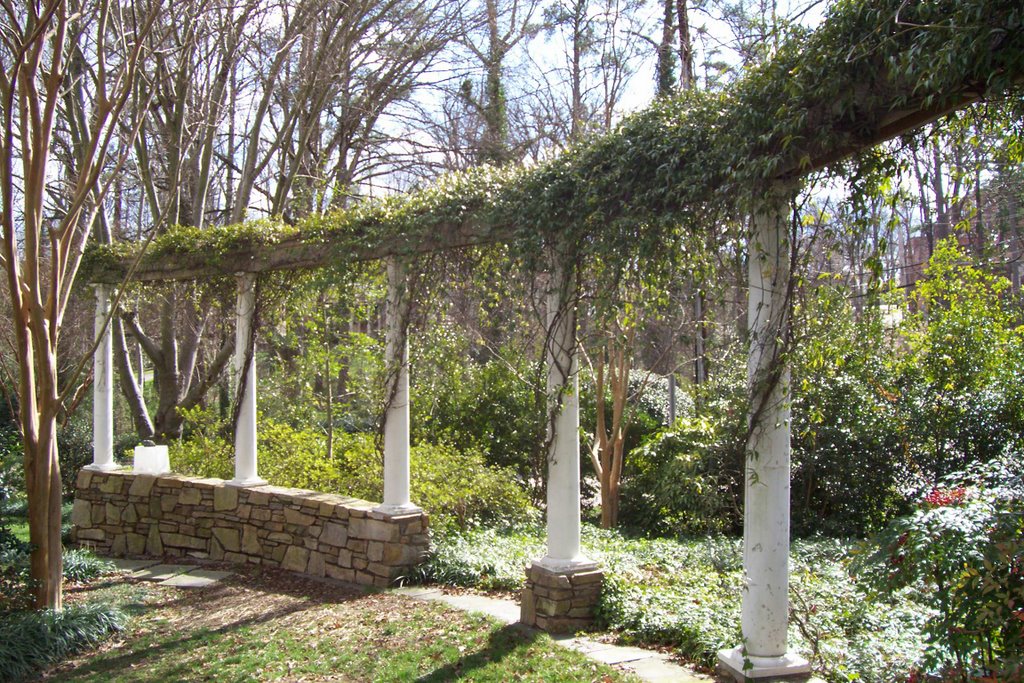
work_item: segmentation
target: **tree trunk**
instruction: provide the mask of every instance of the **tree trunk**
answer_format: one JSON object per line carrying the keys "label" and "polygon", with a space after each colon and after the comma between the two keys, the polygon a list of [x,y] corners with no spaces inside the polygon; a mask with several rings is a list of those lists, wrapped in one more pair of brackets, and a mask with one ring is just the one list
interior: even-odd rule
{"label": "tree trunk", "polygon": [[29,505],[28,509],[30,542],[33,548],[30,558],[30,575],[33,580],[35,596],[34,605],[36,609],[62,610],[62,564],[61,519],[62,489],[56,437],[56,420],[54,416],[46,419],[49,424],[40,430],[38,440],[23,439],[25,457],[26,483]]}

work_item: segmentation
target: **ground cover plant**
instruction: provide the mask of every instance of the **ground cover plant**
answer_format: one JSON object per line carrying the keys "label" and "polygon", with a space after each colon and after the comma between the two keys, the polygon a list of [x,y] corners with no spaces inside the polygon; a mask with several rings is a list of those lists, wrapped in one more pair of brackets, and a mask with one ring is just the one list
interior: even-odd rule
{"label": "ground cover plant", "polygon": [[[628,538],[621,533],[584,526],[584,552],[606,569],[605,585],[599,609],[599,625],[613,630],[626,642],[649,645],[668,645],[689,662],[712,668],[718,650],[739,642],[742,559],[740,540],[721,536],[681,540]],[[827,681],[861,681],[890,682],[913,671],[925,647],[925,621],[932,612],[907,589],[883,597],[872,593],[852,579],[847,568],[852,542],[821,538],[795,542],[792,555],[791,620],[790,640],[794,649],[811,659],[816,669]],[[435,539],[436,549],[419,578],[460,585],[513,590],[523,585],[523,566],[544,554],[544,534],[540,527],[505,531],[479,529]]]}
{"label": "ground cover plant", "polygon": [[[126,615],[118,606],[105,602],[86,602],[71,604],[61,611],[31,609],[33,600],[32,582],[29,573],[29,555],[30,549],[24,505],[0,498],[0,681],[20,680],[79,651],[100,642],[126,625]],[[112,571],[113,565],[83,549],[65,549],[63,559],[63,578],[67,583],[82,584]],[[70,506],[66,506],[65,520],[70,513]]]}
{"label": "ground cover plant", "polygon": [[437,604],[421,602],[388,593],[368,593],[356,586],[321,583],[285,572],[245,568],[239,575],[207,588],[189,590],[153,585],[140,586],[131,626],[116,641],[49,671],[46,677],[63,681],[119,682],[193,679],[201,672],[205,680],[226,681],[270,680],[407,681],[441,682],[455,680],[492,681],[630,681],[630,677],[553,643],[547,635],[498,624],[487,618],[453,611]]}

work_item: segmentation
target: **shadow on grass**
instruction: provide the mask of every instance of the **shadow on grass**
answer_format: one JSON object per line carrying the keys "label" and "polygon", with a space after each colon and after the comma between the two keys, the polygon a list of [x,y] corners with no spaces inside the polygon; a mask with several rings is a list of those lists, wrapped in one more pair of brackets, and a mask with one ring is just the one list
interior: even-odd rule
{"label": "shadow on grass", "polygon": [[416,679],[416,683],[443,683],[459,679],[470,674],[474,671],[499,662],[521,647],[529,647],[538,637],[541,632],[519,624],[511,624],[492,632],[485,647],[471,654],[461,657],[457,661],[435,670]]}
{"label": "shadow on grass", "polygon": [[[102,653],[75,667],[54,672],[59,680],[107,680],[116,677],[120,680],[163,681],[205,680],[211,678],[211,671],[202,671],[203,666],[212,666],[216,670],[218,662],[203,662],[186,656],[189,652],[208,646],[217,648],[212,654],[217,660],[239,654],[234,647],[218,648],[218,643],[232,634],[304,611],[317,604],[346,602],[364,597],[366,593],[360,587],[338,586],[325,586],[282,572],[254,572],[246,574],[237,574],[208,587],[181,589],[155,602],[141,601],[132,595],[119,606],[136,618],[143,613],[195,609],[198,604],[206,611],[216,612],[237,597],[237,589],[243,587],[256,592],[288,595],[300,599],[267,611],[240,617],[214,627],[182,628],[172,632],[170,624],[159,625],[150,633],[134,633],[131,625],[123,635],[125,642],[118,649]],[[240,680],[251,680],[251,673],[240,672]],[[103,583],[107,588],[116,581]]]}
{"label": "shadow on grass", "polygon": [[62,680],[71,680],[99,675],[102,680],[114,675],[124,675],[134,668],[138,669],[139,680],[154,680],[154,666],[159,672],[160,680],[186,680],[205,677],[206,673],[195,670],[197,662],[187,661],[166,668],[158,665],[159,660],[167,660],[181,654],[213,643],[231,633],[272,621],[307,608],[303,604],[293,604],[273,611],[233,621],[215,628],[201,628],[197,630],[181,632],[176,636],[166,633],[134,637],[130,629],[126,634],[129,639],[124,650],[115,655],[102,654],[71,670],[63,672]]}

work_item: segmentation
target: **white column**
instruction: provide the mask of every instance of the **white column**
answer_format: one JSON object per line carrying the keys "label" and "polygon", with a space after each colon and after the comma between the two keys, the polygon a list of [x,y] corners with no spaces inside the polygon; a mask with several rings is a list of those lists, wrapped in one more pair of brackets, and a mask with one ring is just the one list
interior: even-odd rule
{"label": "white column", "polygon": [[93,462],[86,469],[98,471],[110,471],[120,467],[114,462],[113,451],[113,366],[111,325],[107,324],[111,305],[111,289],[109,285],[95,284],[96,308],[94,327],[95,335],[98,341],[94,354],[94,372],[93,387],[94,391],[93,414]]}
{"label": "white column", "polygon": [[790,518],[790,374],[779,358],[780,346],[789,324],[788,290],[790,270],[789,243],[785,204],[780,201],[774,208],[754,217],[752,234],[748,241],[748,325],[750,340],[748,359],[748,390],[751,398],[750,435],[746,450],[744,521],[744,586],[742,600],[742,646],[719,652],[719,660],[737,674],[750,678],[793,675],[809,672],[808,661],[789,653],[787,640]]}
{"label": "white column", "polygon": [[[236,388],[236,395],[240,402],[235,430],[235,476],[228,484],[236,486],[259,486],[268,483],[258,476],[257,457],[257,381],[254,342],[251,335],[256,305],[255,292],[255,273],[241,273],[237,275],[238,291],[236,314],[236,342],[234,360],[236,383],[244,380],[245,384],[240,396]],[[251,340],[253,344],[252,354],[249,353]],[[248,357],[247,373],[245,366]]]}
{"label": "white column", "polygon": [[387,268],[388,284],[386,313],[387,323],[385,346],[385,366],[388,377],[385,389],[390,400],[386,407],[383,432],[384,444],[384,482],[383,503],[376,509],[387,514],[401,514],[421,510],[410,501],[410,421],[407,323],[410,307],[410,299],[407,285],[405,264],[395,257],[388,259]]}
{"label": "white column", "polygon": [[570,300],[573,273],[557,261],[552,268],[550,288],[547,297],[548,320],[547,381],[549,412],[560,399],[557,411],[548,426],[547,530],[547,555],[537,563],[547,569],[558,572],[577,571],[596,568],[596,564],[582,554],[580,539],[579,393],[576,339],[576,311]]}

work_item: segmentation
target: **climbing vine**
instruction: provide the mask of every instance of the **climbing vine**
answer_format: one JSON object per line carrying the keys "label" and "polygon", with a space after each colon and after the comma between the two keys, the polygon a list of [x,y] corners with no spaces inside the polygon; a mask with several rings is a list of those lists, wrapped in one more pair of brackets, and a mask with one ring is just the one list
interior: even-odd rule
{"label": "climbing vine", "polygon": [[[430,188],[357,204],[342,211],[310,217],[292,225],[269,219],[214,229],[174,228],[152,242],[140,271],[177,260],[222,273],[238,267],[239,254],[299,244],[317,248],[323,262],[377,257],[477,243],[509,242],[533,267],[543,268],[543,245],[556,235],[578,244],[583,258],[597,256],[607,261],[659,257],[686,233],[753,211],[775,181],[805,174],[972,100],[1018,92],[1024,70],[1024,14],[1016,0],[915,2],[850,0],[835,3],[821,27],[813,32],[795,31],[768,62],[751,70],[725,92],[685,92],[626,119],[611,134],[587,140],[547,163],[532,168],[480,167],[443,176]],[[86,270],[93,280],[109,280],[123,273],[131,244],[93,248]],[[271,267],[289,268],[286,257]]]}

